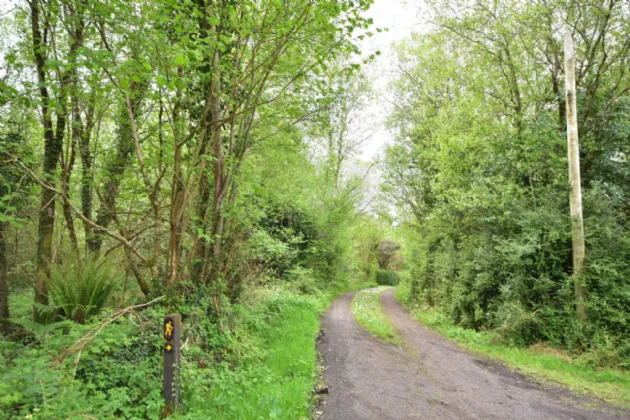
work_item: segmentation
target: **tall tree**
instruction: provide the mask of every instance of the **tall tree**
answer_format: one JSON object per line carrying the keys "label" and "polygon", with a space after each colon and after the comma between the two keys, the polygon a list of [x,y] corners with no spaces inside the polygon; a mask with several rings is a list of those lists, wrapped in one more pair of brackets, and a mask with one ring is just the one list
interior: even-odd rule
{"label": "tall tree", "polygon": [[[62,152],[66,121],[66,116],[65,104],[58,103],[50,97],[48,86],[51,82],[47,74],[46,62],[51,34],[51,27],[53,16],[53,5],[47,10],[42,10],[42,3],[38,0],[30,0],[30,12],[32,36],[32,49],[37,75],[41,105],[40,106],[40,114],[44,140],[43,174],[47,182],[54,182],[60,156]],[[50,276],[52,257],[53,234],[55,221],[55,205],[56,197],[53,190],[46,188],[42,188],[41,193],[38,229],[37,252],[37,277],[35,281],[35,302],[44,305],[48,303],[47,288],[47,281]],[[34,316],[36,320],[40,318],[37,307],[34,307]],[[53,117],[56,113],[56,127],[53,128]],[[64,94],[65,86],[61,85],[61,95]],[[59,105],[61,112],[56,111]]]}

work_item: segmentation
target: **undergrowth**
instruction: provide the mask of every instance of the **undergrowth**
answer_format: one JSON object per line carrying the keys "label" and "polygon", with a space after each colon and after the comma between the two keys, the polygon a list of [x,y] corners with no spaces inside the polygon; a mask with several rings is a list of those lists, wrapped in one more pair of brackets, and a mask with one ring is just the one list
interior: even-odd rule
{"label": "undergrowth", "polygon": [[[173,419],[294,419],[309,418],[312,404],[312,394],[317,378],[317,357],[315,343],[319,330],[319,316],[340,292],[374,285],[341,283],[307,295],[281,289],[263,288],[252,292],[247,302],[233,306],[218,319],[212,317],[212,300],[202,292],[189,302],[180,304],[183,317],[182,382],[182,409]],[[86,417],[160,419],[162,405],[162,359],[161,322],[168,309],[164,307],[156,305],[137,313],[139,317],[126,316],[109,325],[80,352],[68,353],[67,349],[88,331],[106,321],[113,312],[109,311],[92,318],[84,325],[66,322],[62,328],[26,336],[21,342],[0,340],[0,418],[19,418],[40,419]],[[16,305],[29,300],[16,295],[12,300]],[[14,314],[22,314],[18,307]]]}

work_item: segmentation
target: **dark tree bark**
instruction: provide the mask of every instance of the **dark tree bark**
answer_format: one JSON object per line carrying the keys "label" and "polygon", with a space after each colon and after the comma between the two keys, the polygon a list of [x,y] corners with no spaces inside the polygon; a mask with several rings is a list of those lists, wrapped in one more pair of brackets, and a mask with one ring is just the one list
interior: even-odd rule
{"label": "dark tree bark", "polygon": [[[63,167],[61,175],[62,185],[62,190],[65,195],[69,197],[70,184],[70,180],[76,157],[76,133],[75,135],[76,128],[73,128],[73,135],[71,147],[70,156],[67,162],[62,162],[62,167]],[[62,204],[63,213],[71,244],[73,252],[78,252],[78,241],[71,208],[68,202],[64,200]]]}
{"label": "dark tree bark", "polygon": [[[44,147],[43,177],[49,182],[53,181],[57,169],[57,165],[62,151],[63,134],[65,129],[65,114],[58,114],[56,124],[56,136],[53,130],[53,124],[51,116],[50,103],[45,70],[45,44],[40,27],[40,12],[38,0],[32,0],[30,4],[31,14],[31,24],[33,40],[33,51],[39,85],[39,90],[41,101],[41,113],[45,146]],[[52,259],[52,247],[55,213],[55,193],[51,189],[41,188],[40,204],[41,203],[38,223],[37,256],[36,262],[37,272],[35,283],[35,302],[44,305],[48,303],[47,288],[47,281],[50,275],[50,266]],[[34,319],[41,320],[40,312],[34,307]]]}
{"label": "dark tree bark", "polygon": [[[192,281],[199,282],[205,277],[206,265],[207,267],[206,261],[208,250],[208,240],[203,236],[196,239],[193,250],[194,257],[191,275],[192,275]],[[200,225],[199,229],[204,232],[206,231],[207,227],[206,215],[210,201],[210,183],[208,178],[208,174],[204,173],[201,179],[199,200],[196,207],[196,214],[198,222]]]}
{"label": "dark tree bark", "polygon": [[[9,287],[8,286],[8,271],[6,255],[7,249],[7,238],[6,233],[7,223],[0,223],[0,320],[9,318],[10,316],[8,300]],[[4,323],[0,323],[0,328],[4,327]]]}
{"label": "dark tree bark", "polygon": [[[80,147],[80,152],[82,168],[81,177],[81,209],[82,213],[88,220],[92,221],[93,191],[92,156],[90,149],[91,138],[91,134],[94,124],[94,106],[95,96],[93,94],[88,105],[85,128],[82,125],[80,112],[76,118],[81,124]],[[89,250],[89,244],[88,240],[93,236],[94,229],[88,223],[84,223],[84,227],[86,240],[86,246]]]}
{"label": "dark tree bark", "polygon": [[[131,122],[128,115],[126,104],[121,104],[121,106],[117,120],[118,124],[117,135],[117,149],[116,156],[108,161],[106,165],[107,180],[102,188],[101,201],[96,219],[96,224],[102,227],[107,228],[116,215],[116,203],[118,195],[118,191],[125,172],[131,161],[131,157],[134,150],[134,144],[132,136]],[[141,104],[146,86],[138,84],[133,84],[130,99],[131,105],[134,113],[137,111]],[[91,230],[88,240],[88,249],[95,253],[99,253],[102,246],[104,235],[103,231]]]}

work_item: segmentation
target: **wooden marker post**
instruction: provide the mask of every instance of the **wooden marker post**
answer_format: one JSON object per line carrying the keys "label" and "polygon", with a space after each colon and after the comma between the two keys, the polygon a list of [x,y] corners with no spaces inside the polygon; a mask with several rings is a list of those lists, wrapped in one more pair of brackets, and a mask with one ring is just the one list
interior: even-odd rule
{"label": "wooden marker post", "polygon": [[164,322],[163,336],[165,340],[164,347],[164,372],[163,395],[166,404],[163,415],[167,416],[175,412],[179,409],[180,401],[180,341],[181,315],[177,314],[170,314],[165,317]]}

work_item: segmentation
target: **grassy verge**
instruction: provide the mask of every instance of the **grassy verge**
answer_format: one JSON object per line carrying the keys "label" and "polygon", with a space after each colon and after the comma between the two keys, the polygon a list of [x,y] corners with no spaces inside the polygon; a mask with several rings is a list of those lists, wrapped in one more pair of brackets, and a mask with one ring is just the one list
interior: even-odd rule
{"label": "grassy verge", "polygon": [[390,321],[384,313],[380,304],[379,297],[381,293],[390,288],[390,286],[381,286],[360,291],[354,297],[352,301],[351,308],[354,315],[359,324],[372,334],[378,337],[384,341],[393,343],[397,345],[401,345],[400,339],[398,338]]}
{"label": "grassy verge", "polygon": [[[305,419],[311,417],[313,389],[318,379],[318,360],[315,344],[319,329],[319,317],[337,295],[348,290],[374,286],[375,284],[340,284],[325,291],[315,291],[308,295],[276,288],[255,289],[246,303],[232,306],[225,305],[220,327],[208,314],[214,306],[212,301],[200,289],[198,299],[181,306],[188,316],[184,322],[181,377],[182,395],[182,411],[171,418],[180,419]],[[162,356],[161,322],[167,308],[155,305],[138,314],[140,318],[124,317],[109,325],[85,347],[76,366],[76,353],[62,359],[58,357],[84,334],[105,320],[109,312],[95,318],[92,324],[70,326],[67,331],[60,329],[38,333],[25,343],[0,339],[0,419],[29,418],[35,420],[57,418],[132,418],[159,419],[163,402],[161,394]],[[32,297],[30,293],[12,295],[13,315],[27,320],[30,316]],[[137,325],[141,318],[143,327]]]}
{"label": "grassy verge", "polygon": [[[319,318],[338,294],[350,290],[346,287],[339,287],[314,296],[307,296],[284,292],[265,297],[246,314],[245,326],[251,340],[241,356],[237,367],[226,365],[214,370],[211,375],[192,369],[188,371],[187,383],[190,390],[187,403],[189,409],[177,418],[193,419],[206,418],[237,419],[306,419],[311,417],[313,389],[318,379],[318,358],[315,344],[320,326]],[[356,290],[373,284],[355,284],[351,288]]]}
{"label": "grassy verge", "polygon": [[594,396],[614,405],[630,409],[630,373],[613,370],[598,369],[576,362],[560,351],[543,345],[537,345],[527,348],[519,348],[496,344],[491,334],[487,332],[479,332],[453,325],[447,317],[435,310],[410,307],[406,288],[402,284],[396,291],[395,296],[411,313],[417,320],[452,340],[461,347],[476,353],[500,360],[505,364],[539,380],[558,383],[578,393]]}

